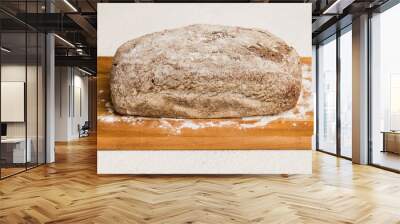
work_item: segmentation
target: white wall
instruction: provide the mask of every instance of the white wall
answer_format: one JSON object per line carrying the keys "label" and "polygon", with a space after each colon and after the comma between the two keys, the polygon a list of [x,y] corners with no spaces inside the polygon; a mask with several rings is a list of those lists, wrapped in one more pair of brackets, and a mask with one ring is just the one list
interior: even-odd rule
{"label": "white wall", "polygon": [[73,108],[71,109],[72,113],[71,126],[72,127],[71,132],[72,138],[74,139],[79,137],[78,126],[79,125],[83,125],[85,121],[88,121],[88,78],[80,75],[81,74],[77,75],[76,74],[75,72],[73,86],[74,86],[74,90],[72,98],[75,101],[70,104],[72,105],[74,104]]}
{"label": "white wall", "polygon": [[[40,163],[44,163],[44,152],[45,148],[44,135],[45,134],[44,127],[45,123],[44,108],[44,75],[40,66],[32,65],[25,66],[25,64],[11,63],[13,64],[2,64],[1,69],[1,82],[24,82],[26,85],[26,108],[22,107],[22,113],[26,113],[26,121],[18,122],[7,122],[7,137],[12,138],[24,138],[25,134],[29,140],[32,153],[32,161],[36,162],[36,158],[39,158]],[[6,110],[10,108],[0,108]],[[36,153],[40,155],[37,157]],[[1,97],[7,97],[6,95]]]}
{"label": "white wall", "polygon": [[128,151],[120,150],[102,151],[97,151],[97,173],[100,174],[312,174],[312,150],[134,150]]}
{"label": "white wall", "polygon": [[176,28],[192,24],[212,24],[266,29],[284,40],[296,49],[301,56],[311,56],[311,3],[289,4],[281,4],[277,3],[271,4],[253,3],[202,3],[200,4],[184,3],[158,4],[148,3],[133,4],[109,3],[99,4],[98,5],[98,56],[113,56],[119,46],[125,42],[145,34],[172,28]]}
{"label": "white wall", "polygon": [[[25,68],[26,70],[25,64],[23,65],[13,64],[9,64],[7,65],[2,65],[1,68],[1,81],[18,81],[25,82],[25,75],[26,73]],[[10,123],[7,123],[7,137],[25,137],[25,123],[23,122],[14,122]]]}
{"label": "white wall", "polygon": [[67,67],[56,67],[55,100],[55,141],[68,141],[79,138],[78,125],[83,125],[88,119],[88,78],[84,76],[80,71],[75,68]]}
{"label": "white wall", "polygon": [[[25,67],[25,65],[15,64],[5,64],[1,66],[1,81],[11,81],[26,82],[25,78],[26,74],[26,70],[30,74],[36,74],[36,66],[29,66]],[[32,113],[32,111],[36,111],[37,104],[36,99],[36,88],[27,88],[28,93],[27,94],[27,102],[28,106],[32,107],[28,111],[27,118],[29,123],[28,126],[28,138],[29,136],[31,126],[35,131],[36,135],[36,123],[37,117],[36,113]],[[7,122],[7,133],[8,137],[25,137],[25,122]],[[30,86],[36,86],[36,80],[30,79],[28,80]]]}
{"label": "white wall", "polygon": [[70,71],[68,67],[56,67],[55,70],[55,141],[68,141],[69,137],[68,132],[69,134],[69,126],[68,122],[69,118],[69,97],[68,92],[69,94],[70,75]]}

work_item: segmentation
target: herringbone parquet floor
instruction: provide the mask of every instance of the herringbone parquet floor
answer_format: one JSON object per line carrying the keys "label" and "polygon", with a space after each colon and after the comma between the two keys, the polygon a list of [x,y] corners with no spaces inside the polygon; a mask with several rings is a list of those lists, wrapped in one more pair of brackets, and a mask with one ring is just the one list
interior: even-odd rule
{"label": "herringbone parquet floor", "polygon": [[352,223],[368,223],[375,224],[400,223],[400,175],[367,166],[352,165],[349,161],[316,152],[314,156],[314,175],[294,175],[286,176],[274,175],[252,176],[100,176],[96,175],[96,155],[95,140],[91,138],[81,141],[57,145],[57,163],[40,167],[7,179],[0,181],[0,223],[127,223],[164,223],[168,224],[183,223]]}

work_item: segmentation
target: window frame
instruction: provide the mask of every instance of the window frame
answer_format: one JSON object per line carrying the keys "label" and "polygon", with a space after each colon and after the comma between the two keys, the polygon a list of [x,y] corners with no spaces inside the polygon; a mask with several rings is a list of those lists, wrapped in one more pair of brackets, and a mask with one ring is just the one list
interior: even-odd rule
{"label": "window frame", "polygon": [[[322,152],[328,154],[349,160],[353,158],[342,155],[341,144],[341,119],[340,115],[341,109],[340,111],[341,99],[340,95],[341,73],[341,66],[340,62],[341,58],[340,51],[340,37],[348,32],[352,32],[352,23],[349,23],[344,27],[337,31],[333,34],[316,44],[316,89],[316,139],[315,137],[316,143],[316,151]],[[335,153],[330,152],[321,148],[320,147],[319,138],[319,134],[320,130],[319,123],[320,112],[319,107],[319,100],[320,96],[319,79],[320,74],[319,67],[319,53],[318,49],[323,42],[325,44],[331,41],[336,41],[336,59],[335,64],[336,62],[336,149]]]}

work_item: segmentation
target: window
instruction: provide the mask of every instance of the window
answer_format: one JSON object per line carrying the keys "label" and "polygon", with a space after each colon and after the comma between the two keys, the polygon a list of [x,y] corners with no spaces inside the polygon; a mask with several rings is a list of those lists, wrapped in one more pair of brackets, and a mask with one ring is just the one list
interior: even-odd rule
{"label": "window", "polygon": [[352,156],[352,26],[350,25],[331,37],[319,44],[317,60],[318,60],[318,72],[317,77],[318,81],[317,104],[317,123],[318,127],[317,140],[317,149],[326,152],[350,159]]}
{"label": "window", "polygon": [[352,37],[351,26],[350,26],[343,31],[340,37],[340,145],[340,155],[345,157],[352,158]]}
{"label": "window", "polygon": [[325,43],[319,45],[318,52],[318,115],[318,145],[318,149],[324,151],[332,153],[336,153],[336,90],[336,38],[333,37]]}
{"label": "window", "polygon": [[373,15],[371,19],[371,61],[371,76],[370,119],[371,123],[370,128],[370,136],[372,143],[370,151],[370,160],[372,164],[396,170],[400,170],[400,79],[400,64],[398,58],[398,52],[400,52],[400,44],[399,46],[400,33],[397,28],[400,20],[400,5],[397,5],[381,13]]}
{"label": "window", "polygon": [[[0,60],[1,102],[0,106],[1,118],[1,127],[2,137],[0,147],[0,178],[4,178],[37,166],[41,164],[45,163],[45,60],[46,56],[45,51],[45,35],[37,30],[28,26],[5,13],[0,12],[0,17],[8,23],[0,23],[0,39],[1,55]],[[25,2],[20,1],[16,9],[18,13],[36,13],[43,9],[40,6],[45,4],[41,1]],[[0,6],[15,5],[16,2],[1,2]]]}

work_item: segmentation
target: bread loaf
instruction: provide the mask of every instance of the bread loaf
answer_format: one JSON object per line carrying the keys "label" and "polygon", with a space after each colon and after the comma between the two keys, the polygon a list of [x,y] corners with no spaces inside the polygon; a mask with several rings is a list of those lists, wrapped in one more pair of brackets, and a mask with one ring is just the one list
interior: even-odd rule
{"label": "bread loaf", "polygon": [[192,118],[226,118],[269,115],[274,115],[295,107],[301,91],[302,72],[299,57],[294,48],[286,44],[283,40],[264,30],[229,26],[197,24],[175,29],[166,30],[145,35],[124,43],[117,51],[114,57],[110,80],[111,97],[115,111],[123,115],[134,115],[148,117]]}

